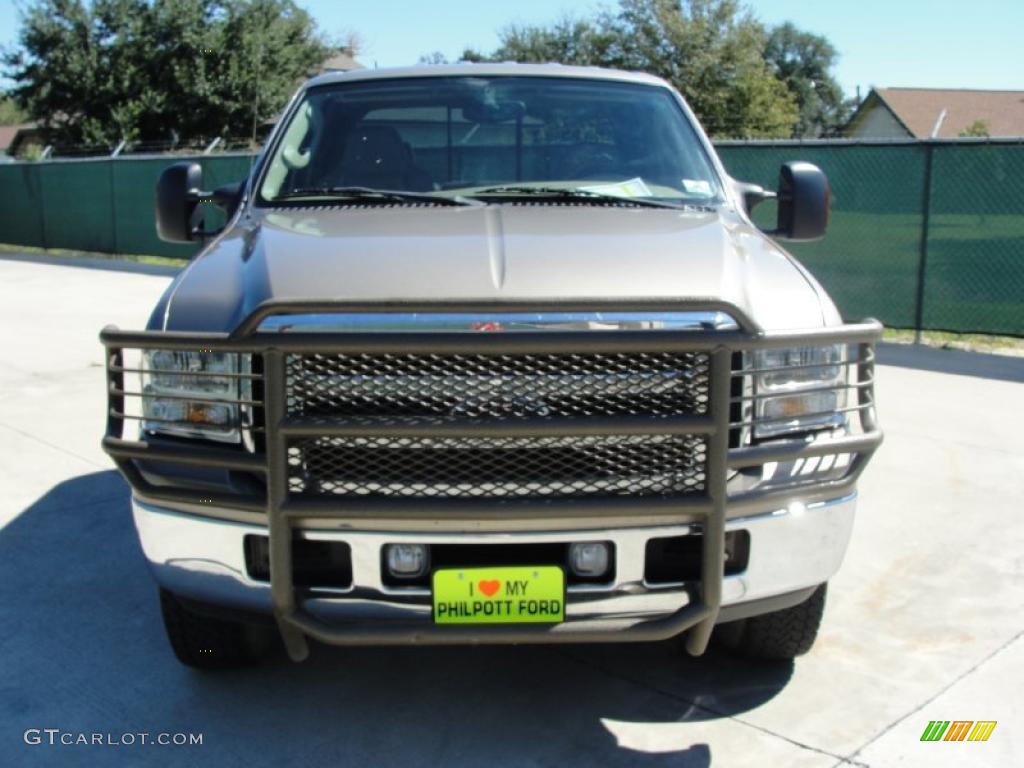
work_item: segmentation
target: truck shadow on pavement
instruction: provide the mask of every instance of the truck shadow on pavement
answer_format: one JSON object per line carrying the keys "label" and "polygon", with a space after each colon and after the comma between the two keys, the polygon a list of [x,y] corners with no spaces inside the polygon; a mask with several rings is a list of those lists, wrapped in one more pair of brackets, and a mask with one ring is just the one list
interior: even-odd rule
{"label": "truck shadow on pavement", "polygon": [[877,347],[877,361],[881,365],[909,368],[931,372],[970,376],[1012,382],[1024,382],[1024,357],[976,352],[953,349],[936,348],[923,345],[880,343]]}
{"label": "truck shadow on pavement", "polygon": [[179,265],[169,264],[159,264],[140,262],[114,256],[92,256],[70,255],[65,256],[37,253],[15,253],[1,252],[0,260],[13,261],[69,267],[172,277],[178,274],[183,267]]}
{"label": "truck shadow on pavement", "polygon": [[687,658],[679,641],[640,645],[396,648],[333,648],[315,645],[309,661],[296,665],[279,656],[255,669],[203,675],[180,666],[167,646],[159,616],[156,591],[133,531],[127,487],[115,471],[104,471],[74,478],[57,485],[0,531],[0,669],[0,764],[52,763],[54,748],[66,756],[73,747],[26,746],[22,737],[26,728],[54,727],[77,732],[202,732],[203,746],[153,749],[78,749],[74,762],[107,764],[119,758],[138,765],[143,754],[162,764],[197,761],[220,765],[554,765],[579,764],[704,767],[713,762],[709,745],[715,723],[759,706],[782,690],[792,674],[792,665],[752,665],[713,649],[702,659]]}

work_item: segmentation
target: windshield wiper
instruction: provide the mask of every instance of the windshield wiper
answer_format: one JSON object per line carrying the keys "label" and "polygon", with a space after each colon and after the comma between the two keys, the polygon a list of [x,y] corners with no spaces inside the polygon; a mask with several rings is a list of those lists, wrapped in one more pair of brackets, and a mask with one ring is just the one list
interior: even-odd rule
{"label": "windshield wiper", "polygon": [[387,190],[358,186],[332,186],[288,190],[274,197],[272,202],[284,201],[305,198],[326,198],[331,199],[388,202],[423,202],[440,205],[455,206],[480,206],[481,202],[461,196],[446,197],[423,193],[394,190]]}
{"label": "windshield wiper", "polygon": [[611,203],[630,204],[641,206],[677,209],[686,207],[680,204],[649,198],[617,195],[578,188],[564,188],[537,186],[524,186],[508,185],[491,187],[475,191],[473,195],[505,194],[514,195],[527,195],[537,197],[542,197],[549,200],[574,200],[587,199]]}

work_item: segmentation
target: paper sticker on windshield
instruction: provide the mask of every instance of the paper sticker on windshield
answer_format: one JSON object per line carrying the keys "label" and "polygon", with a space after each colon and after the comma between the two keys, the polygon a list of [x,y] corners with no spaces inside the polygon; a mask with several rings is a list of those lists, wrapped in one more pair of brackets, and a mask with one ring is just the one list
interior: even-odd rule
{"label": "paper sticker on windshield", "polygon": [[580,187],[581,190],[603,195],[612,195],[626,198],[639,197],[652,197],[652,192],[640,176],[630,179],[615,183],[594,185],[584,187]]}
{"label": "paper sticker on windshield", "polygon": [[704,180],[682,179],[682,183],[686,192],[691,195],[701,197],[713,197],[714,193],[710,182]]}

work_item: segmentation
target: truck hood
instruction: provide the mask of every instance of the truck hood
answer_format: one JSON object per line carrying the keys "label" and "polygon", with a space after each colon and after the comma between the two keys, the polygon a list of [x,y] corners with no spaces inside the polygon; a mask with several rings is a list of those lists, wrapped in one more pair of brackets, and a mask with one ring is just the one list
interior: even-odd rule
{"label": "truck hood", "polygon": [[187,331],[231,331],[260,304],[271,301],[495,302],[595,301],[609,306],[631,300],[713,299],[732,303],[766,330],[815,327],[838,321],[834,308],[814,281],[794,260],[728,208],[683,210],[572,205],[503,204],[475,207],[345,206],[254,211],[214,242],[175,279],[152,318],[149,327]]}

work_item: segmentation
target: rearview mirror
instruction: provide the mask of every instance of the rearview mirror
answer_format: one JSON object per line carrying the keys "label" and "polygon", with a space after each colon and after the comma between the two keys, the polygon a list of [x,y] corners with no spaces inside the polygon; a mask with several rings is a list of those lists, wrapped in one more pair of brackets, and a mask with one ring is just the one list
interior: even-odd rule
{"label": "rearview mirror", "polygon": [[159,237],[164,241],[184,243],[198,239],[201,235],[202,227],[202,215],[199,206],[202,195],[202,168],[197,162],[180,162],[169,166],[161,173],[156,186],[156,226]]}
{"label": "rearview mirror", "polygon": [[463,116],[472,123],[499,123],[521,119],[525,114],[526,109],[524,103],[520,101],[504,101],[502,102],[481,102],[468,104],[463,107]]}
{"label": "rearview mirror", "polygon": [[778,207],[777,228],[771,234],[782,239],[794,241],[807,241],[819,239],[825,235],[829,218],[831,192],[827,177],[817,166],[806,162],[796,161],[781,165],[777,195]]}

